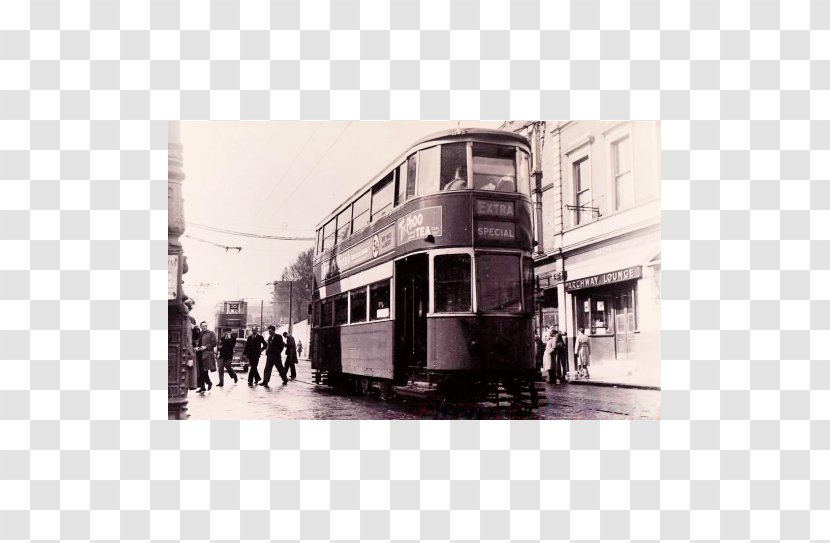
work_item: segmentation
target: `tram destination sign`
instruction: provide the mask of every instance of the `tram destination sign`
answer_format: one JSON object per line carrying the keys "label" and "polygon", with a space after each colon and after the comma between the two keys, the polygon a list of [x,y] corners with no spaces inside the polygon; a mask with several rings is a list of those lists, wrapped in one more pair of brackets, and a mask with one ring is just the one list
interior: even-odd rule
{"label": "tram destination sign", "polygon": [[442,236],[442,206],[434,206],[425,208],[411,212],[397,220],[398,244],[399,246],[412,241],[425,238],[429,235],[436,237]]}
{"label": "tram destination sign", "polygon": [[476,236],[478,240],[484,240],[515,241],[516,237],[516,225],[511,222],[483,221],[477,221],[476,226]]}
{"label": "tram destination sign", "polygon": [[642,277],[642,266],[635,266],[627,268],[569,281],[564,282],[564,288],[566,292],[626,281]]}
{"label": "tram destination sign", "polygon": [[511,218],[515,217],[515,205],[513,201],[504,201],[477,199],[476,202],[476,212],[479,216],[483,216],[505,218]]}

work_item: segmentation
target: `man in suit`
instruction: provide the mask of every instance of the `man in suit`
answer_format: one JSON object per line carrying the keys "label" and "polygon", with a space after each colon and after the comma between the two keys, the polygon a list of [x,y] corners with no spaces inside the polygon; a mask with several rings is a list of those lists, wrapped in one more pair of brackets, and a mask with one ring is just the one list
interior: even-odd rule
{"label": "man in suit", "polygon": [[225,333],[220,342],[219,353],[220,360],[218,369],[219,373],[219,382],[217,386],[224,387],[224,373],[226,370],[236,385],[238,380],[237,376],[232,367],[232,361],[234,349],[236,345],[237,336],[228,329]]}
{"label": "man in suit", "polygon": [[289,335],[286,331],[283,335],[286,346],[286,353],[285,370],[287,374],[290,372],[290,377],[293,381],[296,377],[297,349],[293,335]]}
{"label": "man in suit", "polygon": [[217,345],[217,340],[216,335],[213,331],[209,330],[205,321],[200,322],[201,331],[196,350],[202,354],[199,360],[202,380],[202,385],[198,392],[205,392],[204,384],[207,384],[207,390],[211,390],[212,384],[208,373],[216,370],[215,349]]}
{"label": "man in suit", "polygon": [[247,338],[244,353],[248,360],[250,365],[248,376],[248,383],[251,387],[260,381],[260,375],[257,368],[260,357],[263,351],[267,348],[267,344],[262,336],[259,334],[257,326],[253,326],[251,335]]}
{"label": "man in suit", "polygon": [[275,365],[284,385],[288,382],[281,359],[281,353],[284,347],[283,337],[275,333],[275,327],[272,325],[268,327],[269,336],[267,344],[267,358],[263,381],[259,384],[267,388],[273,368]]}

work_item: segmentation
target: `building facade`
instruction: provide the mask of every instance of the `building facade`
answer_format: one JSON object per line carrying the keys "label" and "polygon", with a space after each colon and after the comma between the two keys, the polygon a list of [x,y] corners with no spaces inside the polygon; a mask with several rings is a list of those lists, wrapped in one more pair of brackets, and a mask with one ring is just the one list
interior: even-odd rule
{"label": "building facade", "polygon": [[534,198],[538,209],[535,228],[538,252],[535,256],[537,323],[540,328],[552,325],[566,333],[571,354],[577,331],[582,328],[590,335],[592,346],[592,374],[621,375],[659,386],[660,288],[660,131],[658,122],[630,121],[578,121],[574,122],[530,123],[519,129],[534,142],[534,168],[537,174],[537,185]]}

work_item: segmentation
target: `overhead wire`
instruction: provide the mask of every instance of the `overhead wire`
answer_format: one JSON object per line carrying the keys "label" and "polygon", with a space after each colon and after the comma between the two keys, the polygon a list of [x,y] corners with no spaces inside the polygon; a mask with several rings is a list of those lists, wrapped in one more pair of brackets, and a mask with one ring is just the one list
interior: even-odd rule
{"label": "overhead wire", "polygon": [[282,174],[278,180],[273,185],[267,196],[263,199],[261,204],[253,216],[258,217],[274,193],[281,184],[283,180],[292,169],[295,163],[305,150],[308,144],[317,132],[319,129],[322,123],[318,122],[314,129],[307,139],[306,139],[301,148],[291,161],[287,168],[284,169]]}
{"label": "overhead wire", "polygon": [[221,248],[225,249],[226,252],[230,250],[236,250],[238,253],[241,252],[242,248],[241,246],[228,246],[199,238],[188,234],[184,234],[184,237],[198,241],[215,246]]}
{"label": "overhead wire", "polygon": [[331,150],[343,136],[352,123],[354,121],[348,121],[348,122],[336,138],[325,151],[287,197],[283,199],[279,205],[268,219],[269,222],[294,195],[326,157]]}
{"label": "overhead wire", "polygon": [[253,233],[238,231],[194,223],[187,222],[187,225],[190,226],[224,234],[262,239],[297,241],[314,241],[316,238],[309,236],[298,236],[276,235],[255,234]]}

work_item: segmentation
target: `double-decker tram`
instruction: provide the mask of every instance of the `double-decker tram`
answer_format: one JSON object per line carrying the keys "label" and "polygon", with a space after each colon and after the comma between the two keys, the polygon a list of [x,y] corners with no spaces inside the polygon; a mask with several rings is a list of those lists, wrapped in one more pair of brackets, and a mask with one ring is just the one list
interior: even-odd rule
{"label": "double-decker tram", "polygon": [[377,392],[382,396],[437,396],[445,399],[474,401],[505,400],[536,408],[542,393],[534,360],[533,315],[532,207],[530,197],[530,147],[526,137],[507,131],[468,129],[436,134],[417,142],[318,225],[312,299],[311,362],[316,382],[353,387],[364,393]]}

